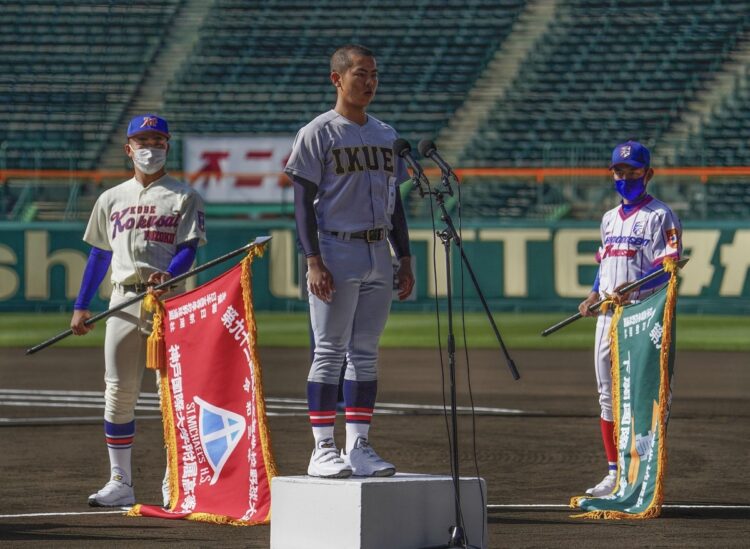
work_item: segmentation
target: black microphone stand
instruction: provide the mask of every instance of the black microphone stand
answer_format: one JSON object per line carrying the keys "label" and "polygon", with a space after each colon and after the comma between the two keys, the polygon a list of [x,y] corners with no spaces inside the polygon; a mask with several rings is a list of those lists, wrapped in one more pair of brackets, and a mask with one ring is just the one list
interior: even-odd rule
{"label": "black microphone stand", "polygon": [[[437,189],[423,190],[419,180],[416,176],[413,181],[421,196],[433,195],[441,213],[440,217],[445,225],[444,230],[435,233],[444,245],[446,268],[448,331],[447,348],[450,380],[451,438],[451,465],[455,496],[455,523],[450,529],[450,538],[448,544],[440,548],[451,549],[456,548],[467,549],[477,547],[467,545],[464,528],[462,524],[458,446],[457,397],[456,391],[455,354],[456,349],[453,322],[451,263],[450,249],[452,240],[460,251],[462,261],[467,270],[486,313],[491,326],[505,356],[508,367],[514,380],[518,380],[520,376],[514,362],[510,356],[497,327],[486,300],[463,248],[459,234],[445,206],[444,192]],[[449,180],[450,174],[442,173],[442,186],[447,194],[453,195]]]}

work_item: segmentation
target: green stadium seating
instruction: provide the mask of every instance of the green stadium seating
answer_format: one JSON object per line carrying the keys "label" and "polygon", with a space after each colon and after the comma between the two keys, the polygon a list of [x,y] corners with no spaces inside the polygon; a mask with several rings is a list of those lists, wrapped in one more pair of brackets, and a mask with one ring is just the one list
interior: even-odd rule
{"label": "green stadium seating", "polygon": [[[713,0],[676,1],[670,0],[641,0],[623,5],[620,1],[561,0],[552,26],[523,65],[521,72],[506,96],[499,101],[477,134],[461,155],[462,164],[468,166],[497,166],[544,165],[545,151],[561,143],[603,143],[610,147],[630,137],[636,137],[658,149],[659,139],[676,119],[684,106],[718,69],[735,43],[750,27],[748,2]],[[586,165],[600,166],[606,163],[606,157],[591,159]]]}
{"label": "green stadium seating", "polygon": [[483,0],[438,2],[416,1],[406,12],[401,1],[340,0],[247,2],[240,0],[217,0],[201,31],[200,41],[167,92],[165,114],[186,133],[215,134],[233,133],[294,135],[302,125],[334,105],[335,94],[329,80],[328,59],[336,46],[351,42],[363,43],[376,52],[381,73],[378,95],[371,109],[372,114],[391,124],[416,147],[416,142],[423,137],[434,137],[448,121],[511,28],[526,0]]}
{"label": "green stadium seating", "polygon": [[104,146],[134,95],[151,58],[163,42],[164,31],[182,0],[147,1],[85,0],[74,2],[66,0],[3,0],[0,12],[0,165],[9,168],[44,169],[94,169]]}
{"label": "green stadium seating", "polygon": [[[517,21],[526,0],[418,0],[407,5],[396,0],[214,0],[197,43],[165,92],[163,113],[182,134],[294,135],[301,125],[333,106],[335,98],[326,67],[333,47],[349,42],[362,42],[376,51],[382,77],[371,113],[393,125],[415,147],[420,138],[435,138],[455,113]],[[750,1],[736,0],[559,0],[553,22],[522,64],[521,72],[460,154],[460,166],[604,166],[613,144],[633,136],[647,143],[657,156],[662,138],[750,31]],[[96,169],[103,151],[136,95],[150,61],[165,43],[166,30],[185,0],[77,0],[3,0],[0,4],[0,168]],[[677,152],[676,165],[750,165],[750,70],[737,82],[735,92]],[[526,217],[550,220],[580,208],[554,184],[469,177],[463,185],[463,214],[475,217]],[[742,180],[724,180],[719,184],[702,185],[686,199],[687,216],[750,217],[750,186]],[[2,185],[0,213],[30,211],[35,199],[43,205],[66,200],[59,185],[29,185],[29,190]],[[410,215],[427,216],[428,203],[410,196],[407,205]],[[177,135],[169,165],[179,166],[182,152]],[[216,215],[236,215],[240,212],[217,206]],[[36,207],[37,214],[56,210]]]}

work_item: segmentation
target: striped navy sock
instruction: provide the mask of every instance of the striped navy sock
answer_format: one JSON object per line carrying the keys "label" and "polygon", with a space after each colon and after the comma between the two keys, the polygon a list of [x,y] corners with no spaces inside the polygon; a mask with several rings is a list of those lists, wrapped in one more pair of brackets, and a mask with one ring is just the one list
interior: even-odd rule
{"label": "striped navy sock", "polygon": [[135,432],[135,420],[122,424],[112,423],[105,420],[104,423],[105,439],[107,445],[113,479],[118,480],[127,484],[132,484],[131,457],[131,453]]}
{"label": "striped navy sock", "polygon": [[338,386],[335,384],[328,384],[316,382],[307,382],[307,389],[309,416],[316,445],[321,441],[329,438],[333,439],[338,391]]}

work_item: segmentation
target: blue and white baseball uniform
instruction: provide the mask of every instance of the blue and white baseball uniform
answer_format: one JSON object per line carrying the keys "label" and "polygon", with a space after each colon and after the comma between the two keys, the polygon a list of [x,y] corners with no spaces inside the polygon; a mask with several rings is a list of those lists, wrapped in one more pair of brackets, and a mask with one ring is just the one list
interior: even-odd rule
{"label": "blue and white baseball uniform", "polygon": [[[601,225],[601,245],[595,257],[600,264],[599,275],[599,290],[601,298],[613,294],[620,285],[643,278],[668,257],[679,259],[682,253],[681,224],[677,217],[665,203],[648,195],[626,213],[622,204],[604,214]],[[596,371],[602,419],[613,421],[612,408],[610,347],[609,334],[612,312],[600,315],[597,320],[595,347]],[[643,300],[657,290],[659,286],[644,286],[628,295],[631,301]]]}

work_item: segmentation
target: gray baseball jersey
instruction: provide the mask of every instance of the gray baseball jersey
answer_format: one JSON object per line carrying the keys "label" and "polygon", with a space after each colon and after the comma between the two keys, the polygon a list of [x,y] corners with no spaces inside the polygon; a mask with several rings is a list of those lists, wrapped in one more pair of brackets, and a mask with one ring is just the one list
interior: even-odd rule
{"label": "gray baseball jersey", "polygon": [[352,232],[375,228],[392,228],[391,219],[394,210],[398,185],[409,178],[405,164],[401,158],[394,156],[392,146],[398,135],[392,127],[369,115],[366,123],[361,126],[332,110],[318,116],[298,132],[285,171],[288,175],[299,177],[317,185],[318,191],[314,204],[318,226],[321,231]]}
{"label": "gray baseball jersey", "polygon": [[175,254],[177,245],[198,238],[200,246],[205,243],[204,210],[201,196],[189,186],[169,176],[165,175],[144,188],[134,177],[104,192],[98,199],[92,211],[83,240],[92,246],[112,251],[112,282],[122,284],[144,283],[154,271],[166,271]]}

